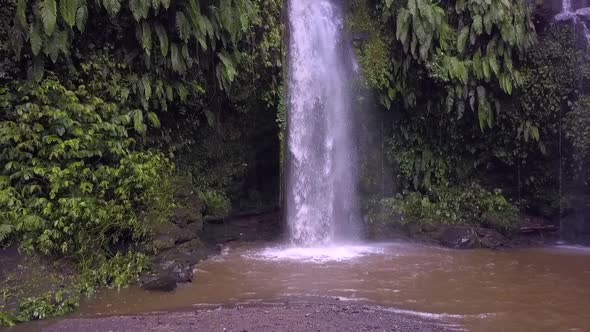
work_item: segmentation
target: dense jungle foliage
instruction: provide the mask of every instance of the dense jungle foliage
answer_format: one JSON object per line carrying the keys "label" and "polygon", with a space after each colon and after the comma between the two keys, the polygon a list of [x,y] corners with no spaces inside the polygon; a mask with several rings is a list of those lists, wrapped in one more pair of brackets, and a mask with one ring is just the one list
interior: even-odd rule
{"label": "dense jungle foliage", "polygon": [[[2,190],[2,240],[16,238],[28,248],[48,254],[77,255],[106,250],[109,245],[133,237],[143,237],[145,223],[137,217],[148,208],[165,215],[170,199],[169,181],[179,173],[186,174],[213,214],[225,215],[234,207],[244,209],[276,204],[278,188],[278,146],[277,110],[281,104],[283,47],[282,1],[267,0],[173,1],[66,0],[10,1],[2,9],[2,57],[0,98],[1,102]],[[271,181],[261,181],[257,171],[269,176]]]}
{"label": "dense jungle foliage", "polygon": [[[120,252],[121,245],[146,243],[153,225],[169,220],[175,203],[175,183],[188,182],[204,203],[206,214],[219,217],[242,211],[270,209],[280,204],[282,150],[286,119],[284,65],[286,53],[285,0],[5,0],[0,10],[0,244],[55,257],[66,257],[81,267],[81,290],[86,293],[98,285],[124,286],[146,268],[145,252]],[[590,158],[590,97],[586,94],[590,68],[572,28],[537,14],[526,0],[346,0],[347,21],[363,73],[357,110],[378,125],[365,127],[363,178],[361,184],[367,222],[475,224],[508,231],[517,225],[519,212],[557,219],[587,193]],[[62,309],[30,310],[31,304],[61,303],[68,311],[74,305],[51,296],[24,302],[22,320],[63,313]]]}
{"label": "dense jungle foliage", "polygon": [[[377,222],[391,219],[391,215],[399,215],[403,222],[463,223],[488,226],[507,231],[516,226],[519,211],[555,220],[567,212],[573,195],[584,196],[588,179],[586,172],[586,97],[589,67],[572,25],[552,23],[552,17],[542,17],[528,1],[447,1],[411,0],[393,1],[351,0],[349,7],[349,27],[356,38],[359,61],[365,72],[364,86],[373,93],[380,119],[385,125],[382,130],[385,160],[397,186],[396,190],[381,191],[381,195],[365,195],[369,221]],[[363,181],[364,193],[378,192],[375,172],[367,172]]]}
{"label": "dense jungle foliage", "polygon": [[[169,221],[175,204],[175,184],[189,185],[203,202],[205,214],[221,217],[239,211],[272,209],[278,204],[280,181],[280,147],[278,121],[283,97],[282,78],[284,50],[283,0],[6,0],[0,9],[0,245],[17,245],[22,250],[70,260],[80,267],[80,292],[89,293],[98,285],[123,286],[132,281],[146,268],[151,232],[155,224]],[[13,321],[41,318],[71,310],[70,299],[49,295],[23,301],[20,313]],[[140,249],[139,253],[121,251],[126,247]]]}

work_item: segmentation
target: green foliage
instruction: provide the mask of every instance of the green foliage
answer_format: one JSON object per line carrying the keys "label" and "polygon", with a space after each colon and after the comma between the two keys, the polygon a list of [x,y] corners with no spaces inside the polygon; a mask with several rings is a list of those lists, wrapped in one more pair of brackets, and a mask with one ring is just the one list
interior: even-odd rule
{"label": "green foliage", "polygon": [[[149,71],[157,67],[160,74],[177,74],[187,77],[193,77],[200,72],[194,64],[203,58],[203,65],[211,65],[209,70],[215,74],[220,88],[228,90],[236,75],[236,65],[239,61],[238,43],[251,26],[259,10],[255,1],[249,0],[220,0],[208,1],[186,0],[170,2],[135,0],[130,1],[110,0],[89,1],[85,0],[61,0],[58,7],[56,0],[42,0],[28,1],[20,0],[18,4],[13,32],[15,36],[14,48],[18,56],[23,48],[31,52],[38,66],[36,78],[41,78],[44,60],[47,56],[54,64],[60,59],[68,60],[76,38],[82,35],[94,32],[95,28],[106,28],[107,35],[111,30],[135,31],[134,41],[124,37],[118,40],[125,49],[127,63],[135,68],[134,72]],[[176,26],[168,24],[172,18],[176,18]],[[158,47],[157,54],[151,51]],[[158,43],[154,43],[154,38],[158,38]],[[111,22],[105,26],[103,22]]]}
{"label": "green foliage", "polygon": [[15,321],[14,317],[7,313],[2,311],[0,311],[0,327],[10,327],[14,326],[16,322]]}
{"label": "green foliage", "polygon": [[[382,131],[388,136],[385,150],[392,175],[396,177],[399,191],[405,194],[416,191],[418,195],[426,195],[435,188],[460,186],[464,183],[474,181],[490,187],[500,187],[525,211],[553,218],[562,204],[559,179],[569,183],[572,173],[569,165],[580,163],[569,160],[568,140],[575,140],[574,130],[584,133],[583,101],[577,102],[581,94],[587,93],[589,67],[582,51],[578,49],[575,32],[566,24],[553,24],[544,28],[538,38],[532,25],[529,4],[525,1],[461,1],[437,2],[426,0],[376,1],[351,0],[351,16],[348,21],[354,33],[367,33],[366,40],[358,45],[359,60],[370,87],[377,91],[382,105],[387,109],[393,110],[390,123]],[[560,122],[566,114],[568,119],[563,124],[571,127],[565,140],[560,140]],[[560,162],[563,167],[562,174],[558,174]]]}
{"label": "green foliage", "polygon": [[388,40],[380,30],[379,22],[373,19],[368,5],[365,0],[355,0],[351,1],[348,18],[349,29],[354,33],[363,36],[368,36],[367,40],[363,41],[362,47],[357,47],[357,55],[359,60],[359,64],[363,70],[364,77],[368,86],[375,89],[389,91],[388,87],[392,78],[392,67],[390,44],[391,40]]}
{"label": "green foliage", "polygon": [[90,263],[90,265],[83,268],[80,284],[81,294],[89,294],[93,293],[95,288],[100,286],[115,287],[119,289],[137,281],[140,274],[148,268],[148,258],[145,254],[136,252],[129,252],[124,254],[119,252],[111,257],[101,256],[95,259],[97,262]]}
{"label": "green foliage", "polygon": [[3,43],[0,43],[0,85],[3,82],[8,82],[16,73],[18,69],[16,66],[17,61],[15,61],[14,52],[12,45],[12,41],[13,37],[11,24],[12,24],[10,19],[14,14],[17,0],[8,0],[3,2],[2,6],[0,6],[0,39]]}
{"label": "green foliage", "polygon": [[0,95],[0,106],[4,115],[4,121],[0,122],[0,147],[2,151],[0,159],[5,166],[0,172],[0,219],[2,224],[14,226],[24,248],[49,254],[76,255],[96,254],[130,236],[140,237],[144,231],[144,227],[137,219],[135,211],[151,201],[152,194],[171,171],[171,163],[159,153],[133,151],[134,139],[129,136],[133,112],[114,104],[108,103],[88,92],[86,86],[79,86],[76,91],[70,91],[53,79],[47,79],[39,84],[18,84],[11,90]]}
{"label": "green foliage", "polygon": [[19,311],[16,320],[22,322],[33,320],[39,320],[64,315],[77,309],[79,305],[79,299],[78,294],[72,294],[72,292],[64,291],[57,291],[48,293],[39,297],[23,299],[19,304]]}
{"label": "green foliage", "polygon": [[499,190],[489,191],[476,184],[471,184],[466,186],[446,187],[437,187],[424,195],[417,192],[413,192],[406,195],[371,202],[369,209],[369,220],[373,223],[379,223],[398,222],[402,224],[414,223],[483,225],[505,231],[513,227],[517,219],[518,211],[511,203],[506,200]]}
{"label": "green foliage", "polygon": [[[447,116],[462,118],[467,109],[477,113],[477,124],[482,130],[494,124],[494,114],[500,113],[499,100],[502,94],[511,95],[514,88],[522,85],[522,76],[515,64],[533,44],[536,36],[530,17],[529,4],[525,1],[508,2],[499,0],[485,1],[451,1],[440,3],[427,0],[408,0],[404,1],[382,1],[376,10],[384,22],[382,30],[387,34],[388,27],[394,26],[395,38],[391,43],[393,68],[388,86],[382,84],[381,101],[388,109],[399,98],[406,108],[436,107],[441,111],[446,110]],[[432,82],[432,89],[425,93],[423,80]]]}
{"label": "green foliage", "polygon": [[231,207],[229,199],[222,193],[218,191],[210,190],[206,190],[199,193],[200,198],[206,206],[206,212],[208,215],[220,217],[226,216],[231,212]]}
{"label": "green foliage", "polygon": [[582,181],[586,187],[590,184],[590,97],[586,96],[575,105],[572,111],[568,113],[564,122],[566,134],[566,136],[572,144],[573,152],[573,162],[572,164],[574,180]]}

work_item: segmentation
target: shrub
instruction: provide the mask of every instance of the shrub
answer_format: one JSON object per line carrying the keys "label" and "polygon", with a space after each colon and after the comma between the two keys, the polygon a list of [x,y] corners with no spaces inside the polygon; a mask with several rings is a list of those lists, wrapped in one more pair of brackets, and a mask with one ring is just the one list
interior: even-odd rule
{"label": "shrub", "polygon": [[131,136],[131,128],[137,128],[138,112],[105,101],[89,93],[83,85],[72,92],[54,79],[47,79],[38,84],[20,84],[0,92],[0,164],[5,165],[0,171],[0,225],[18,238],[25,249],[36,250],[46,254],[93,256],[124,240],[141,237],[146,229],[138,220],[135,212],[153,202],[172,170],[172,164],[159,153],[132,151],[135,141]]}
{"label": "shrub", "polygon": [[54,292],[50,292],[38,297],[24,299],[20,302],[18,315],[16,316],[16,320],[22,322],[33,320],[40,320],[52,317],[64,315],[77,309],[79,305],[79,297],[77,293],[62,291]]}
{"label": "shrub", "polygon": [[369,208],[369,221],[373,223],[379,223],[398,222],[402,224],[418,223],[437,224],[464,224],[490,227],[501,230],[509,230],[517,220],[518,211],[515,206],[506,200],[499,190],[489,191],[476,184],[471,184],[466,186],[446,187],[434,187],[427,195],[416,192],[371,202]]}
{"label": "shrub", "polygon": [[213,190],[204,190],[199,193],[199,196],[204,203],[206,207],[206,213],[213,216],[221,217],[226,216],[230,213],[231,209],[231,204],[229,198],[223,193],[219,191]]}
{"label": "shrub", "polygon": [[5,312],[0,311],[0,327],[4,326],[7,327],[11,327],[15,325],[15,320],[12,316]]}
{"label": "shrub", "polygon": [[[142,272],[146,270],[148,266],[148,258],[144,253],[130,252],[123,254],[119,252],[112,257],[100,256],[98,259],[99,263],[95,266],[89,266],[83,269],[80,284],[81,292],[85,294],[93,293],[96,286],[104,286],[120,288],[135,282]],[[92,261],[88,264],[94,264]]]}

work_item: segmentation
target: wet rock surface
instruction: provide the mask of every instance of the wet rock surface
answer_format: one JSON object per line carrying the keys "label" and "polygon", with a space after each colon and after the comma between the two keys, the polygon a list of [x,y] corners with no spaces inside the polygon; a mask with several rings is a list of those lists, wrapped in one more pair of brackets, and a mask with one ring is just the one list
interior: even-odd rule
{"label": "wet rock surface", "polygon": [[580,208],[563,217],[561,221],[561,235],[564,240],[572,243],[586,245],[590,245],[590,208]]}
{"label": "wet rock surface", "polygon": [[[560,239],[557,226],[549,220],[538,220],[541,218],[526,216],[521,220],[520,229],[505,235],[493,229],[463,225],[408,224],[404,225],[394,223],[372,227],[368,237],[373,240],[384,241],[393,240],[397,241],[418,242],[430,245],[441,246],[456,249],[474,249],[478,248],[491,249],[507,249],[512,248],[535,247],[556,244]],[[580,232],[579,228],[576,232]]]}
{"label": "wet rock surface", "polygon": [[472,249],[479,248],[496,249],[505,245],[510,241],[504,236],[496,231],[491,229],[462,226],[451,226],[442,229],[439,233],[438,239],[441,245],[455,249]]}
{"label": "wet rock surface", "polygon": [[478,247],[479,243],[478,235],[473,228],[469,227],[449,227],[442,230],[441,234],[438,237],[440,244],[446,247],[457,249],[472,249]]}
{"label": "wet rock surface", "polygon": [[269,240],[275,238],[280,231],[278,224],[278,213],[274,212],[269,213],[238,216],[231,218],[209,218],[203,215],[203,204],[196,194],[189,189],[180,187],[175,195],[178,205],[173,211],[170,222],[154,225],[151,230],[154,238],[151,245],[156,252],[151,258],[151,269],[140,278],[140,286],[146,290],[159,291],[173,291],[179,283],[191,282],[193,278],[193,267],[210,254],[218,253],[226,243],[239,240],[244,241]]}
{"label": "wet rock surface", "polygon": [[96,319],[73,319],[65,320],[45,329],[45,331],[241,331],[400,331],[457,331],[460,326],[415,316],[405,315],[379,307],[360,305],[352,305],[337,302],[335,303],[316,303],[272,305],[253,307],[219,308],[212,310],[205,310],[158,315],[104,318]]}
{"label": "wet rock surface", "polygon": [[203,204],[196,194],[189,189],[180,187],[176,193],[176,201],[180,204],[173,211],[171,221],[152,226],[151,231],[154,238],[152,246],[156,253],[151,259],[151,269],[139,279],[141,287],[147,290],[158,291],[171,291],[175,289],[178,283],[192,282],[193,266],[206,257],[209,252],[198,236],[203,232]]}

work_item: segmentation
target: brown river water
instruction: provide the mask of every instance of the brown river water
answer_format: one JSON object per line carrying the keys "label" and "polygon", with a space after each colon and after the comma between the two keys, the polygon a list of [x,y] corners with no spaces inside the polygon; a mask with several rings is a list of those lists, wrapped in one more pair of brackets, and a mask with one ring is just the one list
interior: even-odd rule
{"label": "brown river water", "polygon": [[136,288],[103,291],[82,303],[80,316],[121,315],[185,309],[194,307],[279,302],[295,298],[338,298],[343,301],[383,306],[400,313],[436,319],[457,324],[470,331],[590,331],[590,248],[564,246],[504,251],[471,250],[461,251],[403,243],[374,244],[312,249],[297,249],[272,246],[268,244],[237,244],[224,250],[222,254],[196,266],[194,282],[180,287],[172,293],[147,292]]}

